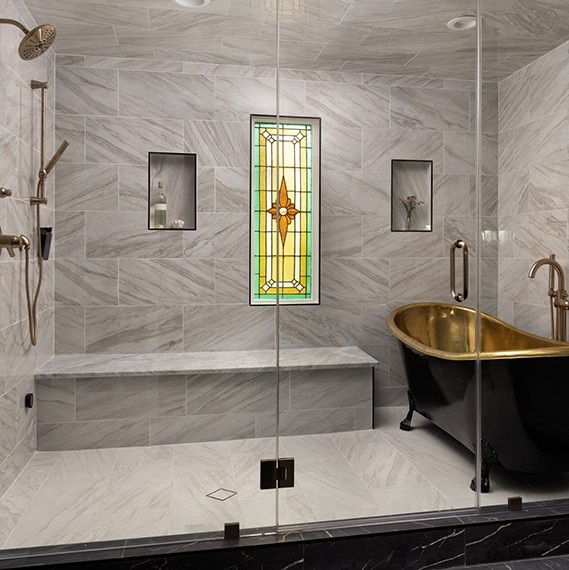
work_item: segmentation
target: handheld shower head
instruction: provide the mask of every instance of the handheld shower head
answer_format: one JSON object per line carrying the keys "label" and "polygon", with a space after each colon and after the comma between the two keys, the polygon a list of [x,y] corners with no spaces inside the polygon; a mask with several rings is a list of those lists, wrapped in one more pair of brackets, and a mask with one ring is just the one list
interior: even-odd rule
{"label": "handheld shower head", "polygon": [[49,174],[63,154],[66,149],[69,145],[69,144],[65,139],[44,168],[46,175]]}
{"label": "handheld shower head", "polygon": [[21,23],[11,19],[0,19],[0,24],[10,24],[19,28],[25,35],[19,46],[19,54],[22,59],[27,60],[31,60],[37,58],[51,47],[56,37],[56,30],[52,25],[46,24],[38,26],[30,31]]}

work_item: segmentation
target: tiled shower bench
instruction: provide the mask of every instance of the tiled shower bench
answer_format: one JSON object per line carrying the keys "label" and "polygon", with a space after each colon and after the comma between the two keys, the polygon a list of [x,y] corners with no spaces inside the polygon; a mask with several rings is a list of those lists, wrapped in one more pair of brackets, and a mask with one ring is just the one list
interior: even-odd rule
{"label": "tiled shower bench", "polygon": [[[36,398],[38,410],[37,450],[62,450],[186,443],[274,436],[276,407],[276,356],[274,350],[133,354],[57,355],[36,372]],[[377,361],[357,347],[309,348],[280,350],[279,385],[279,430],[282,435],[298,435],[368,429],[373,428],[373,370]]]}

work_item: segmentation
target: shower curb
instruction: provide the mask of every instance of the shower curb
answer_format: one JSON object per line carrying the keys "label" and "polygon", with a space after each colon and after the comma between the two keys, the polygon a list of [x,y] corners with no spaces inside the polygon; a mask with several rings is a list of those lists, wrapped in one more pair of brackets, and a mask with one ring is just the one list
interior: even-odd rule
{"label": "shower curb", "polygon": [[479,511],[465,510],[442,514],[422,514],[410,521],[402,517],[362,521],[356,526],[345,521],[323,526],[311,525],[300,528],[285,528],[278,534],[262,528],[239,540],[224,540],[221,533],[152,538],[0,551],[0,568],[30,568],[45,566],[54,569],[86,570],[91,569],[117,570],[174,569],[186,568],[210,570],[229,568],[282,569],[382,568],[389,569],[452,568],[510,561],[552,558],[569,554],[569,500],[535,503],[523,511],[512,512],[503,507],[485,507]]}

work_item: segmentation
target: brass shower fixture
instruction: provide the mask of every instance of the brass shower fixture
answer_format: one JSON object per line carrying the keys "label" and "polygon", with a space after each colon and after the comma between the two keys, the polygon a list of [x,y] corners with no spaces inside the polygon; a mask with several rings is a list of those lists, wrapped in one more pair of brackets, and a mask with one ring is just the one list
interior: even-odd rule
{"label": "brass shower fixture", "polygon": [[18,27],[25,35],[19,46],[19,54],[22,59],[27,60],[31,60],[37,58],[50,48],[56,37],[56,30],[54,26],[47,24],[39,25],[30,31],[22,24],[16,20],[10,19],[0,18],[0,24],[8,24]]}

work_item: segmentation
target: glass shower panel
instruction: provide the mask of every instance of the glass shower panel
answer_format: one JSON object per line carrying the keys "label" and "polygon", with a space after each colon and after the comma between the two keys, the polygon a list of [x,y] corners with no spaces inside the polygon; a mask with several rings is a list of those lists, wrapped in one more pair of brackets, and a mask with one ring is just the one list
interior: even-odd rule
{"label": "glass shower panel", "polygon": [[[503,5],[487,0],[482,0],[483,34],[481,144],[482,148],[481,229],[481,310],[500,319],[503,331],[498,340],[482,328],[481,397],[483,458],[490,470],[489,493],[482,493],[481,504],[504,504],[512,497],[521,497],[525,508],[533,502],[566,498],[569,494],[569,464],[566,460],[568,448],[566,415],[557,405],[564,401],[565,384],[561,379],[566,368],[567,344],[553,346],[557,325],[557,305],[563,306],[562,279],[567,268],[567,209],[565,180],[567,175],[564,106],[553,93],[566,92],[567,46],[569,32],[564,3],[554,3],[547,7],[536,1]],[[511,350],[516,358],[492,358],[484,352]],[[560,323],[566,318],[560,309]],[[558,22],[552,28],[545,22]],[[552,358],[542,358],[548,352]]]}
{"label": "glass shower panel", "polygon": [[[471,342],[466,394],[446,394],[455,405],[439,423],[425,419],[432,411],[418,406],[409,431],[399,427],[408,412],[408,386],[399,345],[385,322],[391,313],[404,305],[422,303],[458,305],[450,296],[449,253],[454,241],[465,240],[470,252],[470,295],[463,305],[477,309],[478,286],[475,114],[476,33],[472,28],[459,32],[446,26],[457,9],[450,3],[365,1],[350,3],[280,2],[279,43],[279,109],[283,130],[291,117],[320,121],[319,226],[314,219],[309,224],[318,246],[310,254],[319,257],[319,290],[309,304],[280,295],[277,312],[280,359],[279,455],[296,459],[294,488],[279,489],[279,526],[476,506],[476,496],[469,487],[476,471],[473,448],[476,438],[475,348]],[[413,184],[391,204],[391,162],[432,165],[432,202],[418,195]],[[413,204],[415,219],[432,219],[426,232],[392,231],[392,209],[399,209],[397,219],[406,220],[406,204]],[[298,211],[286,221],[287,239],[301,229],[310,213],[297,202],[297,187],[287,182],[289,205]],[[468,440],[456,428],[457,417],[469,416]],[[476,14],[476,1],[462,3],[463,13]],[[281,263],[294,265],[283,246]],[[462,276],[462,260],[456,262]]]}
{"label": "glass shower panel", "polygon": [[[6,103],[11,122],[9,144],[13,152],[0,156],[4,173],[14,172],[13,164],[23,165],[20,189],[11,175],[0,182],[14,189],[16,201],[0,204],[0,220],[4,233],[30,235],[32,263],[36,254],[34,220],[29,204],[38,171],[39,100],[37,93],[25,91],[32,72],[49,83],[47,124],[57,127],[45,146],[49,156],[65,136],[71,144],[48,181],[44,220],[54,227],[54,242],[40,301],[38,347],[29,345],[23,287],[14,286],[0,325],[0,361],[3,419],[0,548],[14,548],[224,531],[225,523],[239,522],[242,536],[263,526],[274,532],[276,521],[275,490],[260,490],[260,460],[275,457],[277,382],[275,306],[250,306],[248,294],[249,220],[249,127],[251,114],[276,115],[276,32],[274,10],[264,2],[212,2],[194,9],[172,2],[161,10],[151,1],[108,10],[101,19],[97,6],[73,5],[76,23],[91,34],[76,33],[65,12],[42,7],[37,19],[48,18],[58,30],[57,40],[68,56],[36,61],[33,68],[18,60],[18,35],[3,36],[2,65],[23,94]],[[24,260],[18,255],[0,263],[18,285],[24,283]],[[34,383],[34,366],[47,363],[51,370]],[[148,172],[148,156],[164,158]],[[5,6],[12,15],[21,11],[9,0]],[[196,199],[186,200],[185,192],[194,191]]]}

